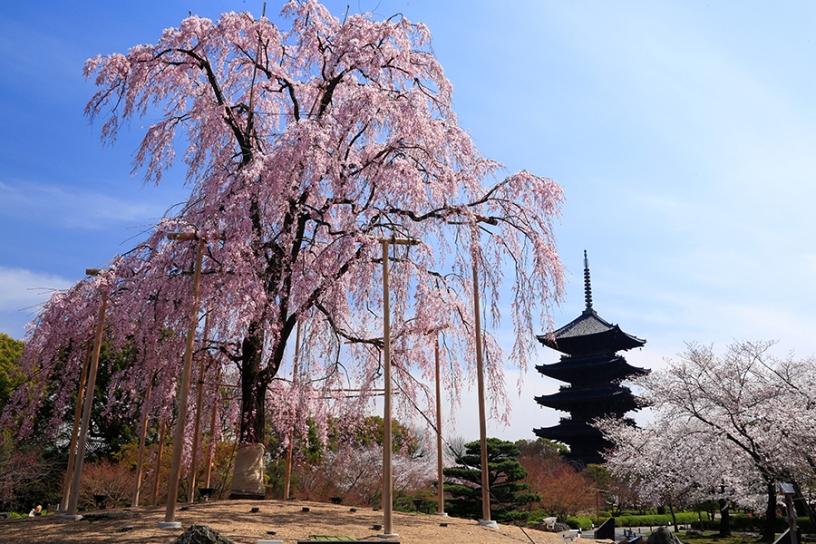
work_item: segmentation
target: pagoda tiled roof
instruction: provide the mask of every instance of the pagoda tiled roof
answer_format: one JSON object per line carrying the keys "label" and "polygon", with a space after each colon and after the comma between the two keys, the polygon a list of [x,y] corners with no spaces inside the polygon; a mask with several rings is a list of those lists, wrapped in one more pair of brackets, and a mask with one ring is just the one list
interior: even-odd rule
{"label": "pagoda tiled roof", "polygon": [[[571,383],[579,381],[585,383],[599,381],[613,382],[640,375],[647,374],[648,370],[630,365],[622,356],[597,355],[586,357],[575,357],[563,356],[559,362],[550,364],[538,365],[534,367],[542,374],[558,380]],[[589,380],[585,379],[589,376],[593,377]]]}
{"label": "pagoda tiled roof", "polygon": [[563,353],[574,354],[588,351],[613,353],[619,350],[626,350],[643,346],[646,341],[624,332],[615,324],[611,324],[599,316],[590,306],[582,312],[581,316],[550,334],[538,335],[538,340],[547,346]]}
{"label": "pagoda tiled roof", "polygon": [[602,400],[610,400],[625,396],[631,397],[631,393],[628,388],[617,385],[607,385],[600,387],[579,388],[567,387],[561,387],[558,392],[551,394],[534,397],[537,402],[547,405],[556,404]]}
{"label": "pagoda tiled roof", "polygon": [[580,422],[562,419],[558,425],[544,428],[534,429],[535,434],[544,438],[561,441],[565,438],[570,437],[577,437],[596,436],[602,433],[596,428],[585,422]]}

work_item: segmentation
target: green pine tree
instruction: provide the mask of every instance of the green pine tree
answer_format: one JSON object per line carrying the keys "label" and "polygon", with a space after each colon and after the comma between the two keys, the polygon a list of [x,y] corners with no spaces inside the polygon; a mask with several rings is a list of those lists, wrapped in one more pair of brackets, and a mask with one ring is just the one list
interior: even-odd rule
{"label": "green pine tree", "polygon": [[21,383],[22,379],[19,374],[17,364],[25,345],[23,341],[16,340],[4,333],[0,333],[0,412],[8,401],[13,390]]}
{"label": "green pine tree", "polygon": [[[496,438],[487,438],[489,482],[491,497],[491,519],[498,521],[526,521],[529,516],[529,512],[517,511],[518,507],[540,500],[538,495],[527,492],[529,484],[521,482],[528,474],[517,460],[520,452],[514,443]],[[443,473],[446,478],[444,490],[454,497],[447,502],[446,511],[453,516],[477,519],[482,518],[480,441],[476,441],[465,444],[465,454],[456,457],[457,466],[443,469]]]}

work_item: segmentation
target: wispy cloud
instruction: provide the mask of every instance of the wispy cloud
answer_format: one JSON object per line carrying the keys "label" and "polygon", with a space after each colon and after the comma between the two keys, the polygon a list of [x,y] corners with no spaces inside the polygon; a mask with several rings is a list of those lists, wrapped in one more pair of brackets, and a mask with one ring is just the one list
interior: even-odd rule
{"label": "wispy cloud", "polygon": [[25,324],[35,317],[41,305],[47,301],[51,293],[57,290],[66,289],[74,282],[57,275],[17,268],[11,268],[0,266],[0,331],[16,338],[23,338]]}
{"label": "wispy cloud", "polygon": [[152,223],[163,216],[166,210],[163,206],[145,198],[139,199],[116,197],[97,192],[72,187],[68,189],[62,186],[23,181],[8,182],[0,181],[0,216],[27,222],[57,226],[62,228],[100,230],[112,225]]}

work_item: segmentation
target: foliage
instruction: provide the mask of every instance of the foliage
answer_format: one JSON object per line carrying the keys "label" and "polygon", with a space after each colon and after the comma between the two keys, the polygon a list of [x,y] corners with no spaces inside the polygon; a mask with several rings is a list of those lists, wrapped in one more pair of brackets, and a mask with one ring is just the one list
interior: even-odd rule
{"label": "foliage", "polygon": [[[731,523],[733,531],[737,533],[746,532],[761,533],[764,529],[766,521],[765,517],[760,515],[731,514]],[[797,519],[797,527],[804,532],[812,532],[810,520],[806,517],[799,516]],[[774,526],[775,533],[783,533],[788,527],[787,520],[781,517],[777,517]],[[706,530],[712,530],[719,529],[719,521],[715,520],[703,520],[703,528]],[[695,521],[693,526],[698,527],[700,522]]]}
{"label": "foliage", "polygon": [[[528,492],[529,484],[524,482],[527,473],[517,459],[521,453],[514,443],[494,438],[487,438],[488,460],[488,479],[491,497],[491,518],[500,521],[525,521],[529,516],[529,512],[520,511],[516,509],[541,499],[537,494]],[[465,443],[466,453],[457,457],[458,466],[443,469],[445,479],[445,489],[453,498],[447,501],[446,511],[451,515],[476,519],[482,516],[482,506],[480,441]]]}
{"label": "foliage", "polygon": [[78,504],[87,508],[96,508],[95,495],[104,496],[107,507],[116,508],[124,507],[132,501],[135,479],[135,473],[122,464],[105,459],[97,462],[85,464],[83,471]]}
{"label": "foliage", "polygon": [[[321,440],[313,421],[309,421],[309,431],[306,437],[293,437],[293,472],[291,476],[290,492],[302,497],[309,497],[313,500],[327,500],[332,497],[349,495],[343,501],[348,504],[369,504],[379,497],[379,485],[375,482],[381,461],[384,426],[381,416],[368,416],[361,421],[349,425],[330,417],[328,436],[325,443]],[[286,450],[281,445],[289,440],[272,429],[266,445],[268,450],[279,454],[272,455],[265,468],[269,487],[275,497],[282,498],[285,478]],[[396,420],[392,420],[392,441],[394,450],[401,459],[414,459],[424,465],[427,460],[423,458],[419,438],[414,431]],[[344,471],[356,471],[371,472],[369,477],[359,476],[361,482],[347,489],[337,485],[335,479]],[[374,464],[368,468],[351,454],[356,450]],[[396,490],[411,493],[417,488],[417,484],[406,482],[407,487]],[[415,470],[408,470],[421,483],[427,483],[424,475],[417,475]],[[329,466],[338,463],[346,463],[345,467]],[[379,461],[369,455],[379,455]],[[367,484],[362,484],[362,480],[372,480]],[[370,454],[378,450],[380,454]],[[356,469],[350,465],[357,465]]]}
{"label": "foliage", "polygon": [[[664,525],[669,526],[674,523],[671,514],[647,514],[645,515],[623,515],[615,517],[615,522],[618,527],[656,527]],[[677,512],[675,515],[677,524],[686,524],[697,523],[699,518],[697,512]]]}
{"label": "foliage", "polygon": [[[341,425],[336,426],[336,440],[345,442],[350,440],[359,445],[365,447],[375,444],[379,446],[383,446],[384,428],[384,419],[380,416],[367,416],[360,424],[353,427],[344,429]],[[419,440],[413,430],[394,419],[392,423],[392,438],[393,448],[411,456],[415,455],[419,450]]]}
{"label": "foliage", "polygon": [[[230,474],[235,448],[235,440],[217,440],[214,451],[210,485],[215,490],[211,500],[225,499],[229,494]],[[147,442],[144,455],[143,472],[140,495],[140,505],[151,504],[153,486],[157,474],[158,436],[151,436]],[[171,433],[167,432],[165,438],[165,445],[163,449],[161,461],[158,465],[159,486],[157,492],[157,503],[167,502],[167,483],[170,475],[173,442]],[[138,455],[138,443],[134,442],[124,446],[114,457],[123,470],[131,471],[135,477]],[[209,435],[204,435],[200,446],[199,463],[196,481],[198,489],[205,486],[204,478],[209,448]],[[190,469],[188,457],[182,467],[181,479],[179,483],[179,496],[189,497]],[[133,487],[130,488],[126,503],[130,503],[132,499]]]}
{"label": "foliage", "polygon": [[[323,450],[320,457],[296,464],[293,470],[293,488],[295,497],[305,500],[327,501],[333,497],[340,497],[346,505],[374,505],[380,503],[382,487],[382,446],[364,435],[358,440],[338,441],[333,448]],[[392,456],[394,496],[404,498],[407,506],[412,496],[420,494],[430,486],[430,475],[434,474],[435,459],[410,453],[410,447],[395,450]]]}
{"label": "foliage", "polygon": [[588,464],[581,473],[599,494],[603,501],[600,505],[611,509],[610,515],[619,515],[627,508],[634,508],[642,506],[642,502],[640,498],[633,479],[625,475],[621,476],[615,474],[611,474],[605,465],[595,464]]}
{"label": "foliage", "polygon": [[540,507],[547,511],[549,515],[554,515],[562,519],[572,515],[596,510],[599,502],[598,493],[592,482],[567,463],[561,455],[563,446],[544,439],[533,441],[520,441],[515,442],[521,453],[518,460],[528,474],[524,481],[529,484],[531,491],[539,495],[540,499],[530,507]]}
{"label": "foliage", "polygon": [[[89,459],[113,459],[114,454],[120,451],[125,444],[136,440],[140,408],[144,399],[128,395],[126,390],[117,387],[118,376],[135,371],[139,353],[133,345],[129,344],[116,351],[112,351],[110,343],[104,342],[101,350],[93,399],[88,441],[89,445],[88,449]],[[73,410],[66,410],[64,419],[66,423],[73,421]],[[65,425],[64,429],[70,429],[70,425]]]}
{"label": "foliage", "polygon": [[572,516],[568,516],[563,518],[563,522],[567,524],[571,529],[580,529],[583,531],[592,529],[595,524],[595,520],[593,518],[585,517]]}
{"label": "foliage", "polygon": [[685,534],[679,535],[683,543],[690,544],[752,544],[756,542],[756,537],[750,533],[736,533],[729,537],[722,537],[715,533],[704,534],[703,535],[691,534]]}
{"label": "foliage", "polygon": [[514,443],[518,449],[520,457],[538,457],[550,462],[559,463],[562,461],[561,456],[569,451],[565,444],[543,438],[539,438],[535,440],[519,440]]}
{"label": "foliage", "polygon": [[0,412],[10,398],[11,392],[21,384],[22,378],[18,370],[18,361],[22,354],[25,345],[23,341],[16,340],[4,333],[0,333]]}
{"label": "foliage", "polygon": [[23,512],[27,513],[30,509],[38,504],[59,503],[63,472],[65,461],[54,448],[42,449],[38,447],[15,445],[6,432],[0,435],[0,510]]}

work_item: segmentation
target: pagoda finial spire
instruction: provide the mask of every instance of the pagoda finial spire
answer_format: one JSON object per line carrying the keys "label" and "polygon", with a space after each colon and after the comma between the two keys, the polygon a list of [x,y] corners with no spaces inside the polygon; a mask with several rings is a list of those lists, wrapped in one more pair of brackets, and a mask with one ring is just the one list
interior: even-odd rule
{"label": "pagoda finial spire", "polygon": [[585,291],[586,311],[592,311],[592,299],[591,288],[590,275],[588,263],[587,252],[588,251],[584,250],[584,275]]}

